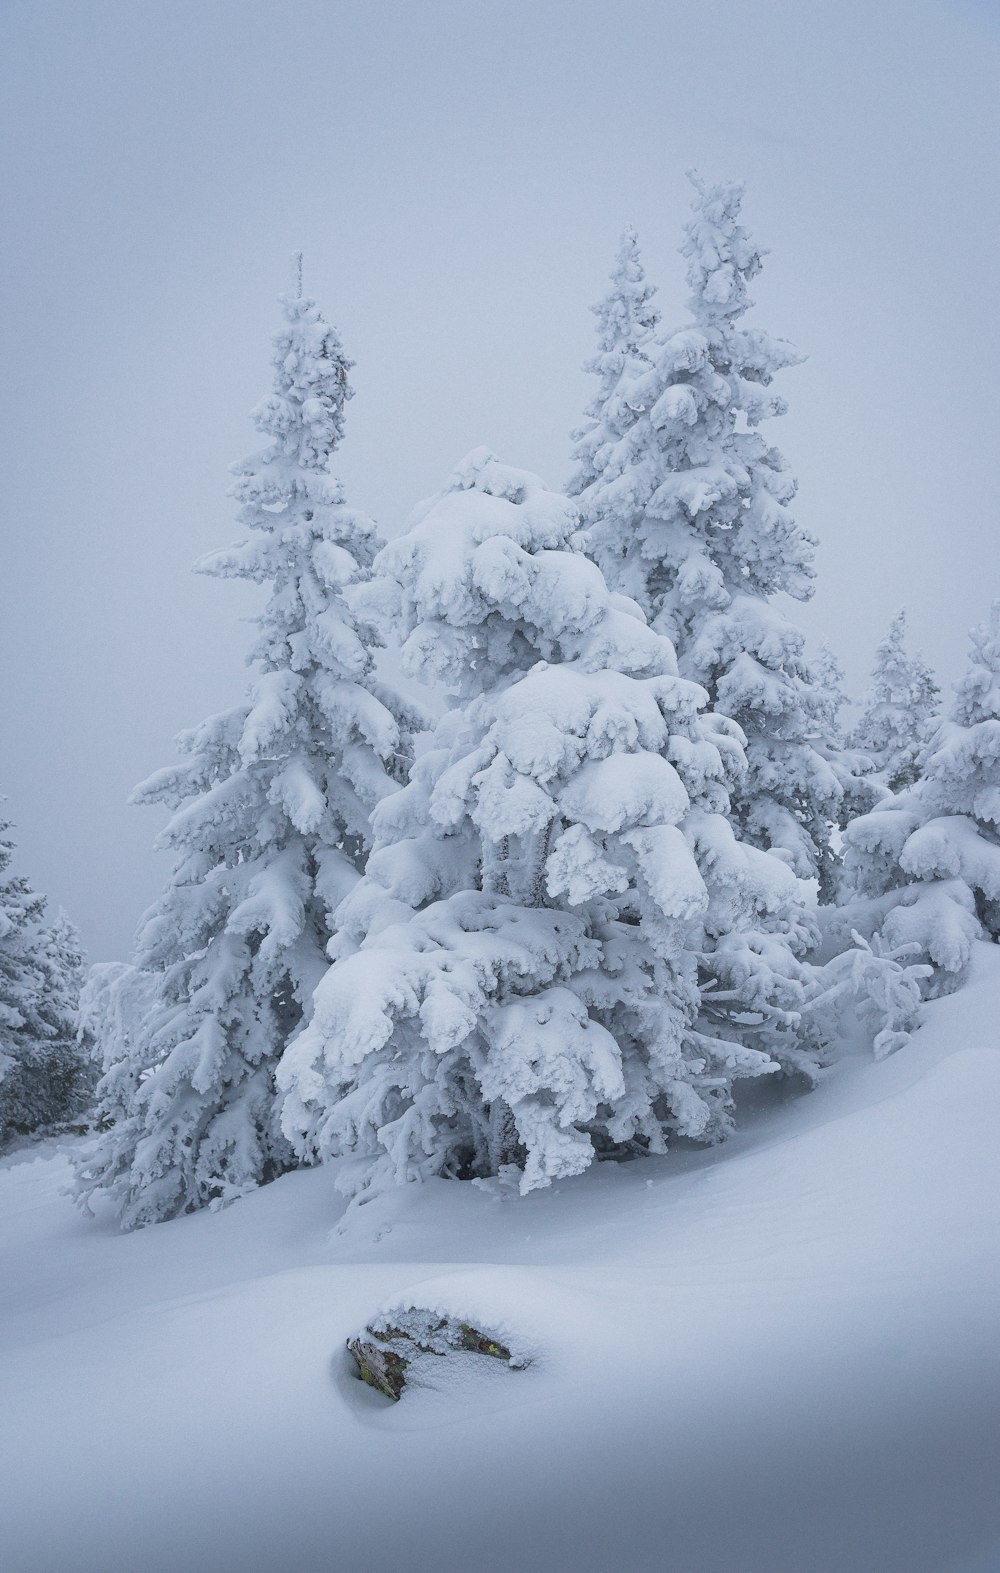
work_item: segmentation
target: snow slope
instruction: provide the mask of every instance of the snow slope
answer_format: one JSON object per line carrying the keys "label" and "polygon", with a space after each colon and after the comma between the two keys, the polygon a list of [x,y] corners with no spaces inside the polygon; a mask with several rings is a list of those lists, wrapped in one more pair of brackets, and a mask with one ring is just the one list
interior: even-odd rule
{"label": "snow slope", "polygon": [[[81,1219],[63,1195],[67,1154],[53,1145],[14,1153],[0,1164],[0,1564],[6,1573],[254,1573],[258,1570],[437,1573],[611,1573],[995,1573],[1000,1567],[1000,1157],[1000,949],[981,946],[968,988],[928,1007],[926,1024],[909,1047],[883,1063],[849,1060],[812,1095],[752,1116],[727,1148],[595,1169],[550,1191],[509,1198],[501,1189],[432,1181],[345,1211],[329,1169],[295,1173],[231,1207],[120,1236],[110,1222]],[[376,1308],[400,1300],[435,1304],[509,1330],[537,1352],[521,1373],[473,1360],[392,1406],[351,1377],[342,1343]]]}

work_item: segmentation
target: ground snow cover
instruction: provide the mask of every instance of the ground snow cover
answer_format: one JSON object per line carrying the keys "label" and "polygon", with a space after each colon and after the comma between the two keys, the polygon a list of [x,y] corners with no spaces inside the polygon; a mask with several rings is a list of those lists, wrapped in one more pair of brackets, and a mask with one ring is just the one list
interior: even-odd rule
{"label": "ground snow cover", "polygon": [[[58,1144],[20,1150],[0,1162],[0,1561],[5,1573],[253,1573],[257,1570],[482,1573],[636,1569],[670,1573],[995,1573],[1000,1567],[1000,1218],[1000,950],[982,946],[967,989],[930,1007],[915,1041],[883,1064],[852,1058],[810,1096],[751,1116],[726,1148],[598,1169],[522,1199],[497,1187],[431,1181],[344,1211],[329,1168],[293,1174],[233,1206],[122,1236],[108,1220],[86,1221],[63,1195],[68,1157]],[[512,1332],[535,1356],[523,1372],[471,1357],[393,1406],[352,1377],[343,1341],[380,1307],[414,1301]]]}

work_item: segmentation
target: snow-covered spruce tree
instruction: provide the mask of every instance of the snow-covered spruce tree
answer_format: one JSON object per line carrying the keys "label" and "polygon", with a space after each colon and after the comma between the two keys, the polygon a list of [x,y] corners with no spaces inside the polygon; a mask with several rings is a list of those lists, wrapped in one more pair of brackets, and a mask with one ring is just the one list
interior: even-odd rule
{"label": "snow-covered spruce tree", "polygon": [[159,975],[120,962],[95,964],[89,969],[79,996],[78,1040],[88,1061],[93,1064],[100,1078],[98,1088],[97,1126],[104,1132],[101,1157],[106,1171],[113,1172],[117,1160],[126,1165],[136,1137],[135,1111],[137,1090],[144,1073],[144,1052],[160,980]]}
{"label": "snow-covered spruce tree", "polygon": [[933,729],[940,691],[931,670],[919,655],[908,655],[905,649],[906,612],[902,609],[893,619],[886,638],[878,645],[871,683],[862,714],[851,736],[852,747],[869,757],[871,771],[882,788],[892,793],[913,785],[917,779],[919,757]]}
{"label": "snow-covered spruce tree", "polygon": [[31,890],[26,880],[9,872],[13,851],[9,821],[0,821],[0,1143],[14,1133],[33,1128],[35,1122],[29,1082],[34,1079],[29,1069],[42,1039],[36,1006],[43,982],[34,937],[44,909],[44,899]]}
{"label": "snow-covered spruce tree", "polygon": [[650,367],[647,350],[659,322],[659,313],[652,303],[657,289],[648,283],[642,263],[635,229],[628,225],[623,232],[607,294],[592,309],[598,323],[598,352],[586,362],[584,369],[598,377],[598,386],[586,410],[584,425],[573,434],[574,444],[573,454],[577,467],[567,490],[572,497],[584,492],[596,479],[595,458],[609,442],[619,439],[634,419],[634,412],[616,395],[622,380]]}
{"label": "snow-covered spruce tree", "polygon": [[285,296],[283,325],[274,340],[274,388],[252,415],[268,446],[235,470],[241,522],[253,533],[241,546],[207,557],[198,567],[211,574],[271,584],[250,660],[261,669],[248,703],[211,718],[179,739],[185,761],[154,776],[133,794],[139,803],[165,803],[175,812],[160,839],[175,855],[173,877],[140,928],[136,966],[156,979],[152,1009],[127,1063],[113,1053],[100,1089],[100,1114],[116,1124],[81,1167],[80,1190],[84,1202],[97,1187],[111,1192],[125,1227],[137,1226],[236,1196],[272,1178],[295,1161],[279,1126],[273,1071],[286,1044],[301,1026],[315,986],[326,970],[332,914],[363,866],[370,811],[405,778],[412,716],[374,677],[371,638],[349,607],[345,591],[368,570],[377,542],[373,523],[346,503],[328,462],[341,437],[350,366],[337,335],[309,298]]}
{"label": "snow-covered spruce tree", "polygon": [[532,476],[477,450],[464,461],[440,496],[418,510],[408,532],[382,550],[363,596],[384,624],[400,630],[407,670],[456,694],[402,791],[379,805],[367,874],[340,906],[334,965],[317,992],[313,1020],[287,1051],[279,1069],[285,1132],[308,1161],[354,1153],[341,1175],[348,1190],[379,1177],[476,1176],[516,1166],[523,1191],[583,1170],[598,1152],[663,1150],[670,1133],[713,1141],[730,1125],[733,1083],[793,1061],[801,984],[787,975],[785,946],[803,922],[799,882],[781,861],[738,842],[726,817],[728,791],[744,767],[739,730],[720,716],[702,716],[705,692],[678,675],[671,642],[648,627],[635,603],[609,592],[598,568],[577,550],[578,511]]}
{"label": "snow-covered spruce tree", "polygon": [[0,1145],[12,1136],[26,1134],[79,1113],[90,1090],[86,1059],[76,1044],[76,1012],[83,959],[76,931],[62,913],[51,927],[43,923],[45,900],[31,889],[25,879],[9,872],[13,848],[7,822],[0,822]]}
{"label": "snow-covered spruce tree", "polygon": [[[876,1058],[882,1058],[904,1046],[918,1021],[922,998],[922,985],[932,969],[913,959],[909,947],[891,947],[877,934],[866,939],[845,920],[838,902],[843,896],[845,881],[841,862],[837,861],[836,878],[823,890],[826,900],[817,913],[822,938],[812,956],[801,1030],[804,1043],[811,1043],[821,1060],[842,1050],[846,1042],[868,1043]],[[886,793],[871,772],[871,759],[848,745],[839,717],[848,700],[843,688],[844,672],[830,646],[824,642],[812,668],[822,740],[815,745],[837,775],[841,790],[839,829],[843,830],[852,819],[869,812]]]}
{"label": "snow-covered spruce tree", "polygon": [[61,909],[54,921],[41,927],[38,933],[38,958],[43,980],[43,990],[39,1005],[39,1015],[49,1037],[49,1080],[54,1102],[61,1110],[50,1118],[57,1120],[69,1119],[84,1112],[92,1100],[97,1078],[92,1057],[84,1051],[79,1039],[79,1002],[84,980],[84,953],[79,931]]}
{"label": "snow-covered spruce tree", "polygon": [[[841,722],[841,713],[849,698],[843,688],[845,673],[831,647],[825,641],[811,667],[815,695],[814,714],[819,729],[812,744],[835,772],[841,791],[839,806],[838,828],[842,830],[850,820],[870,810],[884,793],[884,789],[871,775],[871,760],[849,741]],[[828,900],[836,894],[831,881],[824,881],[823,895]]]}
{"label": "snow-covered spruce tree", "polygon": [[949,717],[940,723],[921,758],[918,781],[880,803],[874,811],[850,823],[845,833],[845,869],[854,897],[836,916],[838,921],[870,935],[877,932],[887,946],[906,949],[935,968],[928,992],[948,992],[961,982],[976,938],[1000,939],[1000,601],[994,601],[988,621],[971,631],[971,665],[957,686]]}
{"label": "snow-covered spruce tree", "polygon": [[836,772],[817,746],[822,734],[821,708],[800,631],[772,602],[778,591],[803,601],[812,593],[814,542],[789,511],[797,487],[783,457],[759,432],[760,423],[787,408],[771,386],[776,374],[800,359],[787,343],[740,322],[750,305],[747,286],[761,268],[761,254],[739,221],[744,187],[736,183],[708,186],[692,175],[696,195],[681,252],[687,260],[692,324],[643,346],[653,365],[626,364],[613,392],[606,396],[605,441],[589,459],[595,478],[580,495],[592,553],[612,587],[636,598],[652,624],[674,640],[681,672],[706,687],[712,707],[736,720],[746,735],[748,771],[733,793],[731,815],[739,837],[780,856],[802,877],[818,876],[825,890],[831,885],[830,827],[838,818],[842,789]]}

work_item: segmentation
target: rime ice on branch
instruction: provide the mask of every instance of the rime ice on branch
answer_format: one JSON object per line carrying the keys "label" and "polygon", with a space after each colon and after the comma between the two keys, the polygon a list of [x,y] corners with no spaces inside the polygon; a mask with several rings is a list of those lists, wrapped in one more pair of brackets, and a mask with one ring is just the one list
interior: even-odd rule
{"label": "rime ice on branch", "polygon": [[408,786],[378,806],[368,872],[340,907],[334,965],[317,993],[314,1018],[287,1052],[280,1069],[286,1133],[307,1160],[355,1154],[341,1174],[350,1188],[378,1176],[485,1175],[515,1165],[524,1191],[586,1168],[598,1151],[663,1150],[670,1133],[713,1141],[729,1128],[733,1082],[777,1069],[783,1044],[793,1058],[801,984],[788,976],[786,946],[802,942],[800,888],[786,864],[737,840],[725,812],[745,766],[738,728],[703,712],[705,692],[678,674],[672,646],[627,598],[609,592],[599,570],[578,551],[576,508],[532,477],[477,449],[377,560],[364,602],[382,625],[400,631],[407,669],[458,696],[414,766]]}
{"label": "rime ice on branch", "polygon": [[375,680],[371,633],[350,608],[350,591],[368,571],[376,546],[375,526],[347,503],[328,463],[342,435],[350,363],[312,299],[286,295],[283,325],[274,340],[274,388],[252,414],[268,445],[235,469],[241,523],[251,532],[243,544],[204,559],[200,571],[270,585],[250,660],[260,671],[248,702],[207,720],[179,739],[184,761],[153,776],[133,796],[139,803],[165,803],[175,812],[159,840],[174,854],[174,874],[141,926],[135,962],[155,980],[153,1005],[142,1036],[132,1033],[127,1064],[114,1054],[102,1087],[118,1122],[82,1169],[81,1192],[110,1189],[126,1227],[146,1223],[241,1194],[295,1162],[277,1118],[274,1072],[279,1056],[308,1013],[312,991],[326,969],[331,914],[359,876],[366,850],[370,812],[406,778],[413,716]]}

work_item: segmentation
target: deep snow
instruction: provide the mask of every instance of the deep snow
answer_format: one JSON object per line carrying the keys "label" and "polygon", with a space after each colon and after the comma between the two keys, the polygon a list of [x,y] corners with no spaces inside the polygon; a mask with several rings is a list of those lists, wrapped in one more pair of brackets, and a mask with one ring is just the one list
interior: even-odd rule
{"label": "deep snow", "polygon": [[[231,1207],[122,1236],[110,1221],[81,1218],[66,1197],[67,1155],[57,1144],[25,1149],[0,1161],[0,1561],[5,1573],[211,1573],[336,1569],[338,1573],[612,1573],[995,1573],[1000,1567],[1000,1156],[1000,949],[981,947],[965,991],[928,1007],[925,1025],[907,1048],[883,1063],[849,1059],[815,1093],[754,1116],[725,1148],[601,1168],[528,1198],[442,1180],[385,1195],[345,1214],[329,1168],[293,1174]],[[399,1300],[438,1305],[513,1333],[537,1352],[529,1370],[442,1367],[438,1389],[410,1390],[396,1407],[352,1379],[343,1342],[375,1309]]]}

